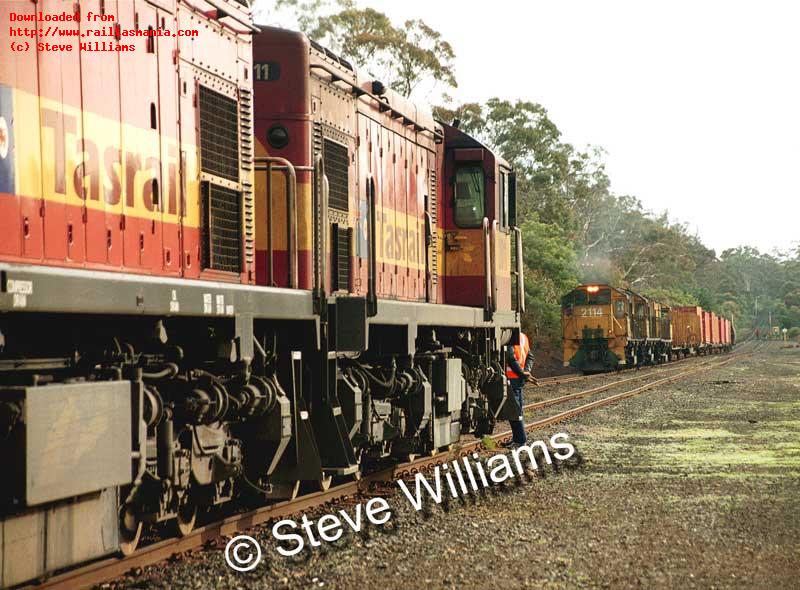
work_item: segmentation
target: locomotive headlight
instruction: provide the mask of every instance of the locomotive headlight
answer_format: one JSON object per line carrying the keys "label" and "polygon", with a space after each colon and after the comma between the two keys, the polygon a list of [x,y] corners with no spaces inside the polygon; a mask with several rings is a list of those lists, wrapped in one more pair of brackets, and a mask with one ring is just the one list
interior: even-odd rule
{"label": "locomotive headlight", "polygon": [[273,148],[280,149],[284,148],[289,142],[289,135],[287,130],[283,125],[275,124],[268,129],[267,136],[267,141]]}
{"label": "locomotive headlight", "polygon": [[587,286],[587,289],[586,289],[588,293],[597,293],[599,290],[599,286]]}

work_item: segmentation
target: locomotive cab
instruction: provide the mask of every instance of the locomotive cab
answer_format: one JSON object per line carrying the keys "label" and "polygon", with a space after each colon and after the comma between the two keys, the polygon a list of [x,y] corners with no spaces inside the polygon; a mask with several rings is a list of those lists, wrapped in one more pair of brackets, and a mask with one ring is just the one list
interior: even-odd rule
{"label": "locomotive cab", "polygon": [[[516,180],[511,165],[481,143],[452,126],[444,124],[445,147],[444,168],[446,202],[448,206],[445,217],[445,303],[481,307],[490,315],[495,311],[516,309],[521,311],[524,304],[521,265],[521,232],[516,226]],[[512,293],[512,274],[517,280]]]}
{"label": "locomotive cab", "polygon": [[603,371],[619,367],[626,363],[625,349],[629,332],[628,313],[630,305],[629,297],[625,292],[606,285],[589,284],[578,287],[562,298],[562,324],[564,355],[564,366],[572,366],[585,372]]}

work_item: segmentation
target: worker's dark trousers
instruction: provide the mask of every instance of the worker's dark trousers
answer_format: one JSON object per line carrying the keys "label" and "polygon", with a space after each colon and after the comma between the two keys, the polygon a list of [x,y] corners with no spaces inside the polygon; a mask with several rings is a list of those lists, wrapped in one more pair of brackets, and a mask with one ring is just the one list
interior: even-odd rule
{"label": "worker's dark trousers", "polygon": [[520,417],[516,420],[509,420],[513,436],[513,442],[519,444],[525,444],[527,439],[524,424],[524,419],[522,415],[522,409],[524,405],[524,401],[523,390],[525,382],[524,378],[509,379],[509,386],[512,394],[515,398],[520,409]]}

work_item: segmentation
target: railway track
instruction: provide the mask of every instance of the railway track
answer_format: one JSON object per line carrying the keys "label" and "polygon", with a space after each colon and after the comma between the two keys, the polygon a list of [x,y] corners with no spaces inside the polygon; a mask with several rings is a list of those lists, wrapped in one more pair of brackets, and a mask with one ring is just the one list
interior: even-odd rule
{"label": "railway track", "polygon": [[[64,588],[74,589],[91,587],[121,576],[133,569],[146,567],[166,560],[175,555],[204,547],[222,537],[234,535],[272,520],[311,510],[332,502],[355,496],[365,492],[371,483],[398,479],[455,459],[485,447],[484,439],[476,439],[461,443],[450,450],[422,457],[375,472],[355,481],[346,482],[328,489],[232,516],[195,530],[185,537],[166,539],[143,547],[127,557],[110,557],[23,587],[27,589]],[[634,388],[587,403],[526,424],[526,430],[531,431],[555,425],[571,418],[643,393],[659,386],[674,382],[702,371],[720,367],[757,351],[757,347],[747,352],[740,350],[724,357],[716,357],[689,367],[669,367],[674,370],[685,369],[672,375],[658,378]],[[655,376],[650,373],[620,380],[594,388],[526,405],[524,410],[536,410],[591,396],[628,383]],[[508,430],[491,435],[496,444],[510,440],[512,431]]]}
{"label": "railway track", "polygon": [[567,374],[548,377],[536,378],[536,385],[543,386],[561,385],[573,382],[588,380],[593,380],[615,374],[625,373],[633,371],[638,371],[647,370],[649,376],[654,371],[658,371],[667,370],[673,368],[677,365],[685,363],[702,357],[693,356],[673,361],[667,364],[657,365],[653,365],[645,367],[634,367],[622,369],[615,373],[606,372],[587,374]]}
{"label": "railway track", "polygon": [[[528,411],[542,409],[567,402],[573,400],[591,396],[613,388],[625,383],[639,381],[666,373],[677,371],[685,368],[683,364],[676,366],[674,364],[669,366],[659,367],[645,373],[639,374],[623,379],[615,381],[582,391],[540,401],[526,404],[523,409]],[[692,363],[689,367],[702,367],[717,360],[718,356],[714,358],[705,360],[698,363]],[[688,360],[698,360],[696,359],[685,359]]]}

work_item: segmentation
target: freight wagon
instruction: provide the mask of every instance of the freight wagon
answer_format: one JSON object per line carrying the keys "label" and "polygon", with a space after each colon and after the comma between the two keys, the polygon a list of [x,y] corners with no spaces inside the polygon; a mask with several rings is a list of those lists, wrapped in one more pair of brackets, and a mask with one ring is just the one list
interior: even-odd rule
{"label": "freight wagon", "polygon": [[[725,351],[730,350],[734,343],[732,324],[731,320],[706,311],[697,306],[673,307],[673,328],[675,336],[673,345],[673,349],[679,354],[684,356],[698,354],[707,354],[721,350]],[[717,330],[712,330],[712,322],[716,322]]]}

